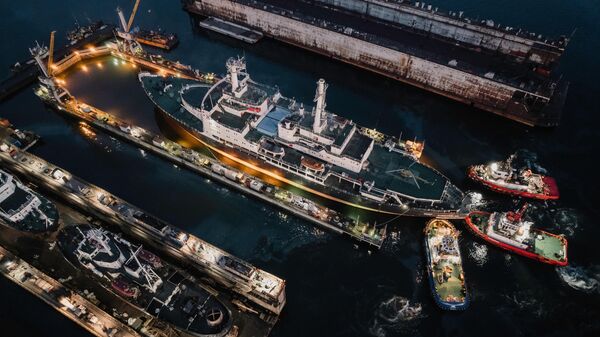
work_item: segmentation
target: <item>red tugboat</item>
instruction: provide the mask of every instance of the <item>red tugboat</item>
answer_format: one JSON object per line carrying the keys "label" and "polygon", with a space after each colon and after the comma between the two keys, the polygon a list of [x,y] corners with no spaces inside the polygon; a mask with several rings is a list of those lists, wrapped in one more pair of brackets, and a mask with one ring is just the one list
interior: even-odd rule
{"label": "red tugboat", "polygon": [[528,206],[526,203],[518,212],[492,213],[478,211],[470,213],[466,219],[466,222],[471,231],[488,242],[502,248],[526,257],[534,259],[541,262],[553,265],[564,266],[568,264],[567,255],[567,240],[562,236],[549,233],[532,227],[533,223],[522,218]]}
{"label": "red tugboat", "polygon": [[559,198],[559,193],[557,185],[553,178],[532,172],[530,168],[515,169],[512,164],[515,155],[513,154],[505,162],[497,162],[486,165],[477,165],[469,167],[468,176],[472,179],[481,183],[490,189],[497,192],[529,198],[544,200],[555,200]]}

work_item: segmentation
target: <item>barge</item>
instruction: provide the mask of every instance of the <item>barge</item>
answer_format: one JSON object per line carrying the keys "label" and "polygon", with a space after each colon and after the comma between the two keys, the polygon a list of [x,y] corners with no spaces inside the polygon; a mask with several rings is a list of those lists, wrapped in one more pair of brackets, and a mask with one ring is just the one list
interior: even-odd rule
{"label": "barge", "polygon": [[146,30],[137,30],[133,29],[132,34],[135,40],[142,44],[157,48],[163,49],[169,51],[176,47],[179,42],[177,35],[173,33],[167,33],[162,31]]}
{"label": "barge", "polygon": [[315,52],[403,82],[466,104],[532,126],[553,126],[558,124],[569,83],[557,79],[552,72],[569,40],[565,37],[550,39],[497,25],[492,20],[476,23],[467,18],[443,15],[437,9],[420,2],[405,1],[399,4],[389,1],[369,0],[183,0],[185,10],[194,15],[218,18],[251,28],[277,40]]}

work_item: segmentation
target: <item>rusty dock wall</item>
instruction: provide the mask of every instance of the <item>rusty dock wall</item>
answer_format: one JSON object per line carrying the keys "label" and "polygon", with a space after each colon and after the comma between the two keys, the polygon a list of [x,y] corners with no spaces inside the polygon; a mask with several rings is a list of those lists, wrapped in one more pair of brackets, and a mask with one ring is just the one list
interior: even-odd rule
{"label": "rusty dock wall", "polygon": [[265,2],[240,0],[191,0],[185,2],[185,9],[192,14],[217,17],[259,30],[266,35],[278,40],[312,51],[412,85],[483,110],[489,111],[531,126],[552,126],[558,124],[566,87],[551,87],[543,93],[536,91],[527,91],[492,78],[460,69],[448,64],[437,63],[384,45],[377,40],[355,30],[342,28],[305,17],[300,13],[278,8]]}

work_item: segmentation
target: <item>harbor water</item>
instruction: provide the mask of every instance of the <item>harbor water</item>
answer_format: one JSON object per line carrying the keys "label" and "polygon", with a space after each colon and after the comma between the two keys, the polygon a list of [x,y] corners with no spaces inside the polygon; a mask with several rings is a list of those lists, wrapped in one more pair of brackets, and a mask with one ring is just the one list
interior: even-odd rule
{"label": "harbor water", "polygon": [[[466,179],[467,166],[501,159],[523,148],[531,160],[556,178],[562,193],[559,202],[534,203],[530,209],[548,230],[568,236],[570,267],[559,269],[501,251],[472,236],[461,221],[453,222],[462,232],[460,242],[467,284],[471,297],[471,307],[463,313],[443,312],[434,304],[427,282],[422,232],[427,219],[385,217],[340,207],[348,215],[379,222],[389,222],[389,237],[380,251],[372,251],[345,238],[324,231],[268,205],[235,192],[105,134],[82,127],[78,122],[44,107],[30,86],[0,105],[0,117],[8,118],[16,127],[36,132],[43,138],[31,152],[220,247],[287,281],[287,305],[271,335],[275,337],[325,336],[481,336],[589,336],[600,335],[600,252],[595,248],[600,237],[597,157],[600,150],[597,127],[600,123],[600,63],[596,60],[600,49],[600,3],[594,0],[567,1],[555,0],[508,0],[502,1],[430,0],[431,4],[451,10],[464,10],[470,17],[491,18],[506,25],[520,26],[547,36],[575,33],[558,69],[571,84],[560,127],[549,129],[533,129],[405,85],[266,38],[253,46],[213,33],[196,30],[178,1],[143,0],[134,25],[146,29],[162,28],[179,35],[180,45],[165,56],[205,71],[223,75],[227,57],[245,55],[251,76],[255,81],[278,85],[284,95],[309,103],[314,97],[315,82],[322,77],[329,81],[328,109],[361,124],[389,134],[426,141],[424,160],[441,171],[463,190],[481,190],[491,202],[516,207],[520,204],[486,191]],[[0,56],[0,75],[7,76],[11,65],[28,57],[28,50],[37,40],[47,44],[50,31],[57,30],[57,46],[65,45],[65,34],[77,22],[85,26],[89,19],[115,22],[117,5],[130,12],[131,1],[87,1],[63,0],[47,2],[0,1],[3,52]],[[135,67],[109,57],[81,65],[63,77],[69,90],[80,99],[135,124],[177,139],[177,130],[169,129],[139,86]],[[4,279],[0,279],[2,336],[88,336],[86,332],[37,299]]]}

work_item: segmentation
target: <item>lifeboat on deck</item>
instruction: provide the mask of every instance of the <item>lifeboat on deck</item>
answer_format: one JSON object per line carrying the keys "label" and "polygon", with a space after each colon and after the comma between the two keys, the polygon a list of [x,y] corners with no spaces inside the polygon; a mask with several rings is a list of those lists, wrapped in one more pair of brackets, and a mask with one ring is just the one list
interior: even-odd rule
{"label": "lifeboat on deck", "polygon": [[137,297],[139,290],[125,281],[121,279],[117,279],[111,283],[111,287],[119,294],[127,298],[133,298]]}
{"label": "lifeboat on deck", "polygon": [[316,173],[320,173],[324,172],[325,168],[324,164],[311,158],[302,156],[301,161],[301,165],[307,169],[312,171]]}

